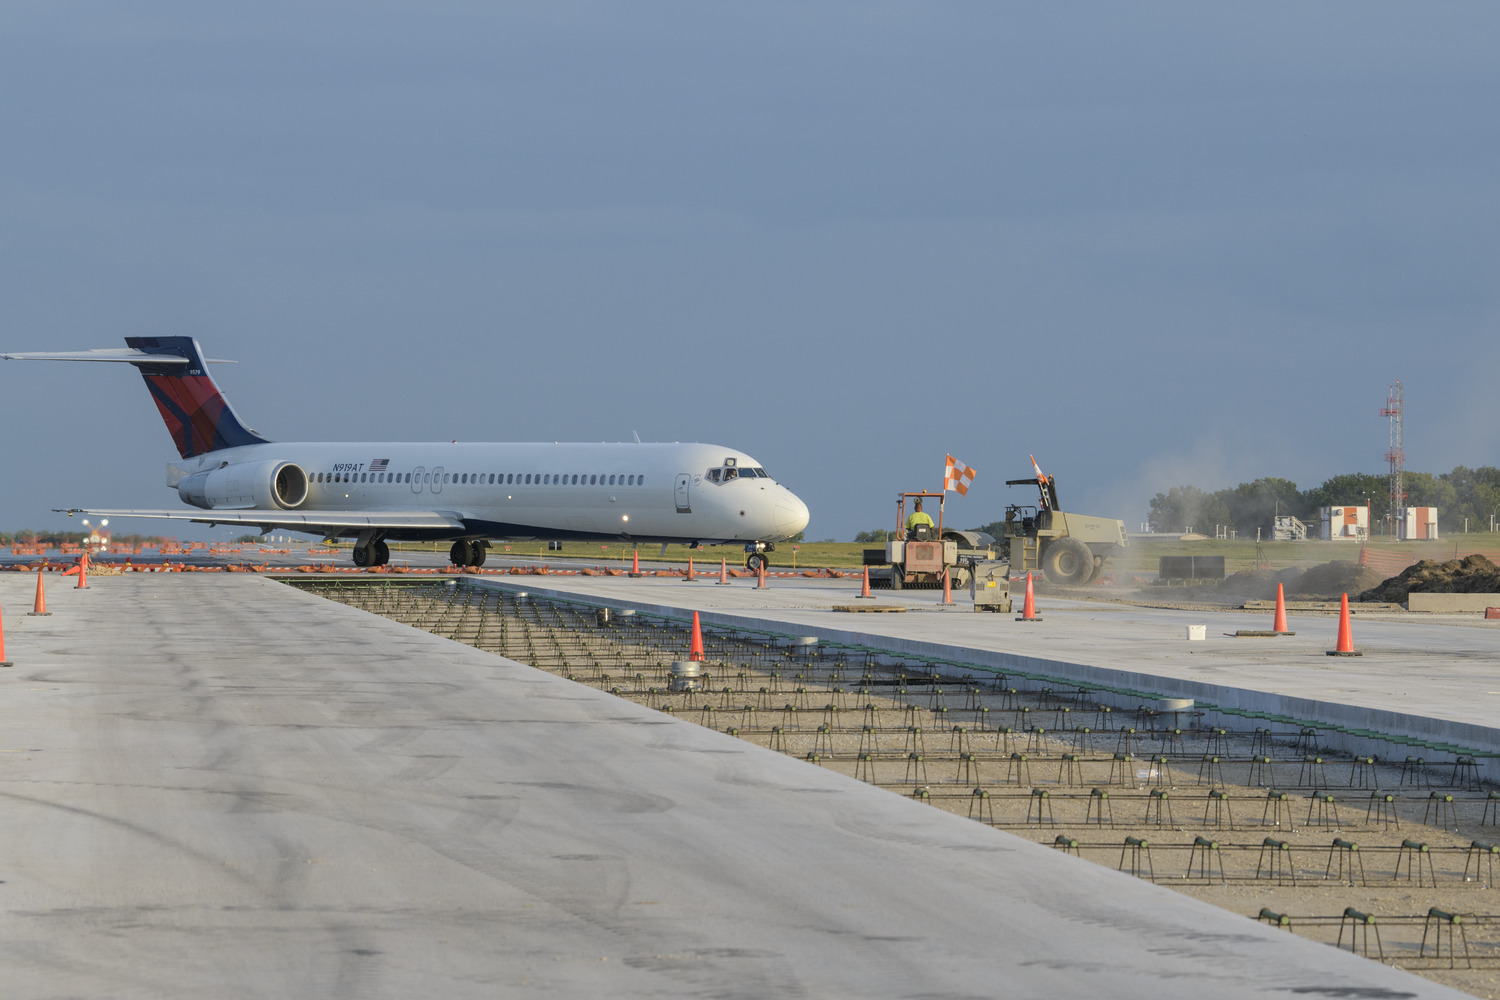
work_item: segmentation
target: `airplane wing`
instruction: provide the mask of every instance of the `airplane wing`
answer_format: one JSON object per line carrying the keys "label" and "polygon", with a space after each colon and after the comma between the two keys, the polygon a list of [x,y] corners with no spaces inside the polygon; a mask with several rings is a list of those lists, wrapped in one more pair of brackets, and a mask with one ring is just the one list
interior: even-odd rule
{"label": "airplane wing", "polygon": [[76,508],[54,510],[68,515],[85,514],[109,518],[128,517],[181,520],[212,525],[235,524],[316,532],[332,529],[374,528],[379,529],[449,529],[462,531],[466,528],[458,514],[452,511],[390,510],[345,511],[241,509],[237,510],[113,510]]}

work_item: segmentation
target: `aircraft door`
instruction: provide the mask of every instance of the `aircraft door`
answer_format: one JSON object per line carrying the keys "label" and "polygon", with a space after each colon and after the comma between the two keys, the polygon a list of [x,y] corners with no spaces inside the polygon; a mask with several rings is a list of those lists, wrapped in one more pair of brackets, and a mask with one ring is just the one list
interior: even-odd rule
{"label": "aircraft door", "polygon": [[690,474],[682,473],[676,476],[675,485],[675,497],[676,513],[691,513],[689,488],[691,480]]}
{"label": "aircraft door", "polygon": [[441,493],[443,483],[444,467],[434,467],[432,471],[432,477],[431,492],[435,494]]}
{"label": "aircraft door", "polygon": [[411,489],[413,493],[421,493],[423,489],[423,475],[426,467],[418,466],[413,469],[412,477]]}

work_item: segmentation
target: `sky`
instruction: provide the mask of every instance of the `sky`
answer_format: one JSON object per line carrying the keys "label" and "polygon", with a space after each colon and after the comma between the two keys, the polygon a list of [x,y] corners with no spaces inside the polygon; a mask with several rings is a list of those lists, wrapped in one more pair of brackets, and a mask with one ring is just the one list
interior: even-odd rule
{"label": "sky", "polygon": [[[1404,384],[1407,468],[1429,472],[1500,463],[1500,58],[1500,7],[1492,3],[687,3],[9,3],[0,28],[0,352],[119,347],[127,334],[192,335],[210,356],[237,360],[213,374],[244,420],[274,440],[701,440],[745,450],[810,505],[810,540],[893,525],[898,491],[939,488],[946,453],[979,470],[968,496],[949,500],[946,522],[972,527],[1033,496],[1003,481],[1030,475],[1029,454],[1058,479],[1063,508],[1142,523],[1153,494],[1184,483],[1211,490],[1270,475],[1310,487],[1337,473],[1385,471],[1387,387]],[[137,374],[126,366],[0,362],[0,529],[74,527],[52,507],[177,507],[163,470],[176,453]],[[140,530],[210,538],[164,522],[137,522]]]}

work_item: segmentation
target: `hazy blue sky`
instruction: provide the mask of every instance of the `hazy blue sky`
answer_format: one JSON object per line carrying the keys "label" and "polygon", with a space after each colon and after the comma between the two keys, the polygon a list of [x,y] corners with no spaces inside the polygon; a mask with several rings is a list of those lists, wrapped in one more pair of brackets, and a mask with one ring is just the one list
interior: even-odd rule
{"label": "hazy blue sky", "polygon": [[[811,505],[813,539],[889,523],[897,490],[937,486],[946,451],[980,470],[973,488],[948,514],[965,525],[999,518],[1032,454],[1059,478],[1064,506],[1141,522],[1153,493],[1186,481],[1210,489],[1269,474],[1311,485],[1336,472],[1382,471],[1388,426],[1377,414],[1393,379],[1406,385],[1408,466],[1425,472],[1500,462],[1500,6],[1493,3],[597,3],[6,3],[0,15],[0,350],[110,348],[132,333],[193,334],[211,355],[240,361],[214,373],[246,421],[276,439],[703,440],[746,449]],[[62,526],[51,506],[176,506],[162,471],[174,451],[139,378],[131,368],[0,363],[0,528]]]}

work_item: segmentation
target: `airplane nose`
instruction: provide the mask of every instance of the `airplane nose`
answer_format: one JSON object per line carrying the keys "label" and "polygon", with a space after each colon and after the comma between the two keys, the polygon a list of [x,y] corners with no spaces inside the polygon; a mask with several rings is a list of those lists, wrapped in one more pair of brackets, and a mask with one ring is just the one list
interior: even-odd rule
{"label": "airplane nose", "polygon": [[775,520],[778,533],[788,537],[794,535],[806,528],[810,519],[810,513],[806,505],[794,495],[789,493],[777,500]]}

